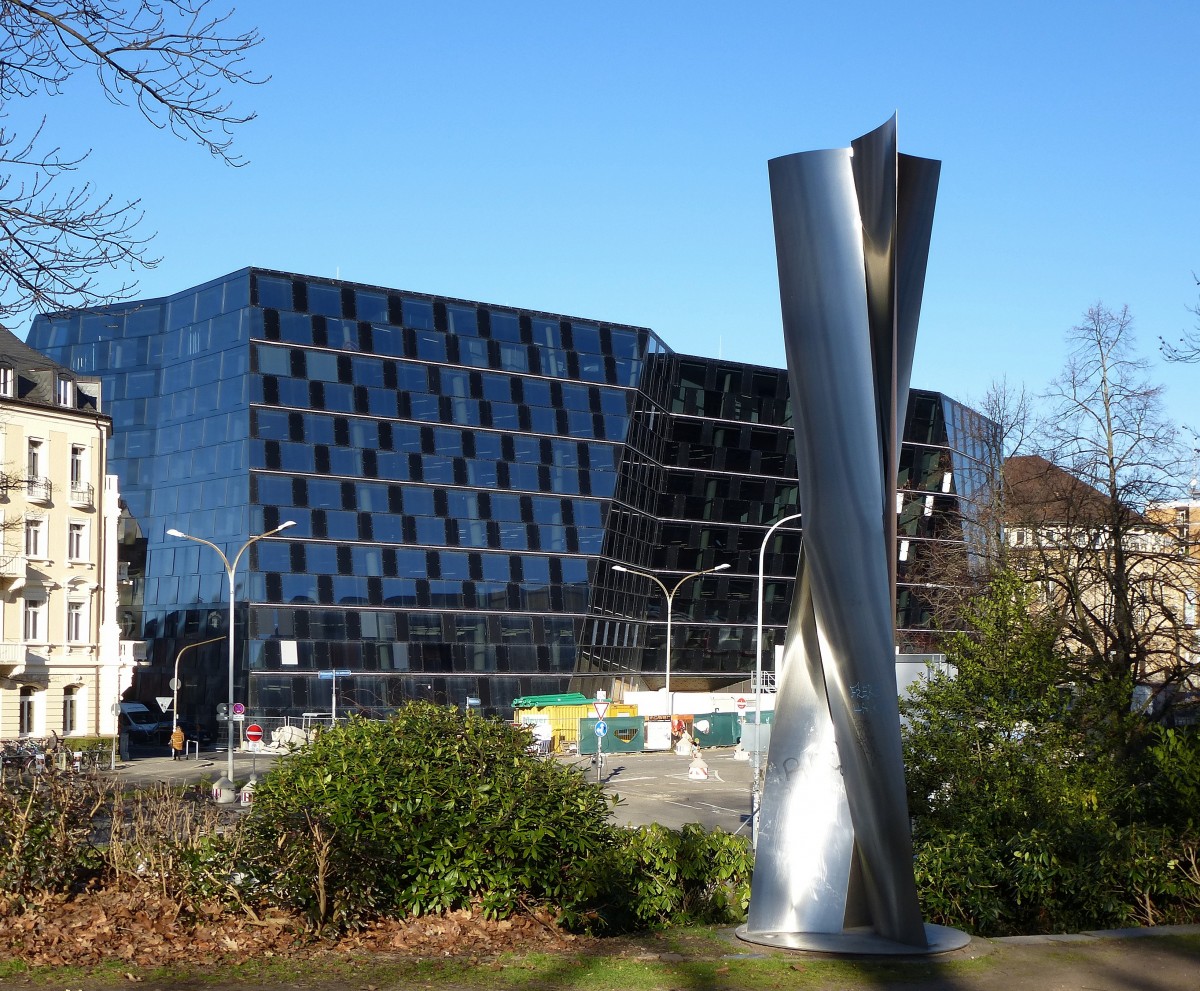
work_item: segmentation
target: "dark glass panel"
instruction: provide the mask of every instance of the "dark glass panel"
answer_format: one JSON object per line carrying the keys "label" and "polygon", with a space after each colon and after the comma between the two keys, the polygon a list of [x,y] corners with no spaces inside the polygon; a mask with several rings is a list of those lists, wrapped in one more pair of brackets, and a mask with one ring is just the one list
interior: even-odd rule
{"label": "dark glass panel", "polygon": [[433,362],[445,362],[447,358],[446,341],[445,335],[435,331],[416,331],[415,336],[417,347],[417,357],[423,360]]}
{"label": "dark glass panel", "polygon": [[360,321],[388,323],[388,302],[386,294],[360,290],[356,290],[354,294],[355,304],[355,318]]}
{"label": "dark glass panel", "polygon": [[441,422],[439,397],[435,395],[421,394],[414,394],[409,397],[410,401],[410,413],[412,418],[430,422]]}
{"label": "dark glass panel", "polygon": [[533,343],[541,347],[562,348],[562,338],[560,321],[536,317],[531,320]]}
{"label": "dark glass panel", "polygon": [[515,314],[493,310],[489,312],[490,336],[496,340],[520,343],[521,339],[519,317]]}
{"label": "dark glass panel", "polygon": [[500,343],[499,348],[501,367],[511,371],[529,371],[528,353],[523,345]]}
{"label": "dark glass panel", "polygon": [[407,327],[433,330],[434,326],[433,309],[431,302],[403,297],[402,303],[403,323]]}
{"label": "dark glass panel", "polygon": [[447,330],[455,334],[469,336],[475,336],[478,332],[478,317],[475,308],[451,304],[446,305]]}
{"label": "dark glass panel", "polygon": [[593,326],[576,323],[572,323],[571,330],[573,347],[576,351],[593,355],[599,354],[602,350],[600,340],[599,328]]}
{"label": "dark glass panel", "polygon": [[489,366],[488,349],[487,341],[476,338],[466,338],[459,341],[459,362],[464,365],[480,368],[485,368]]}

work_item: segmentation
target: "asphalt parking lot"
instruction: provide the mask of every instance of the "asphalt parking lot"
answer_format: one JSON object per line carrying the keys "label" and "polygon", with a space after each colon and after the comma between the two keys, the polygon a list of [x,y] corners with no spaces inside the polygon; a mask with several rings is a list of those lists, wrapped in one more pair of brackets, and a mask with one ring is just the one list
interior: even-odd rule
{"label": "asphalt parking lot", "polygon": [[[735,748],[709,749],[702,754],[710,772],[706,780],[694,780],[689,777],[690,758],[662,751],[607,755],[602,777],[605,788],[622,799],[614,811],[614,821],[629,825],[656,823],[673,828],[689,823],[699,823],[709,828],[718,827],[728,832],[748,833],[753,772],[752,760],[735,760]],[[560,757],[564,762],[579,765],[581,773],[596,776],[589,757]]]}
{"label": "asphalt parking lot", "polygon": [[[626,825],[660,824],[672,828],[695,822],[709,828],[718,827],[732,833],[748,833],[751,801],[752,761],[734,759],[735,748],[710,749],[703,753],[710,774],[704,781],[689,778],[690,758],[670,752],[648,752],[607,755],[601,781],[606,790],[620,797],[612,817],[615,822]],[[225,773],[228,755],[222,750],[207,750],[186,760],[172,761],[165,747],[135,747],[131,749],[130,760],[119,765],[117,774],[126,782],[143,786],[159,782],[181,786],[199,781],[210,782]],[[275,760],[273,756],[234,751],[235,781],[241,786],[253,773],[262,776]],[[565,755],[556,758],[594,780],[596,772],[589,756]]]}

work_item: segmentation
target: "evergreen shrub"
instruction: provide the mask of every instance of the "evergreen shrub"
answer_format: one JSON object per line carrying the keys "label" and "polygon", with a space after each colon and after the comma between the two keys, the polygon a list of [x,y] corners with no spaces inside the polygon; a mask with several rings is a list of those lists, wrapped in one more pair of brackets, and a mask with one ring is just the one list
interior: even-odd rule
{"label": "evergreen shrub", "polygon": [[355,720],[321,732],[310,745],[281,759],[257,787],[245,835],[253,877],[276,901],[304,911],[316,925],[340,927],[383,915],[430,914],[477,904],[495,918],[538,905],[552,906],[568,921],[581,921],[601,879],[587,864],[618,846],[619,831],[608,822],[611,803],[600,787],[557,761],[529,754],[530,733],[501,722],[426,703],[405,704],[389,721]]}

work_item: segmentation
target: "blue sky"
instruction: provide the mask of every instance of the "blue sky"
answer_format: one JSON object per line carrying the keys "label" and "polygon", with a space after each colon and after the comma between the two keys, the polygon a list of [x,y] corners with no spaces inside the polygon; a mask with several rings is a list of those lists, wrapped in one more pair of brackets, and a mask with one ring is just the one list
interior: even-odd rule
{"label": "blue sky", "polygon": [[[250,264],[653,327],[675,350],[782,366],[783,357],[766,161],[791,152],[844,145],[898,111],[902,150],[944,161],[913,384],[976,400],[996,377],[1040,390],[1063,363],[1065,333],[1095,301],[1132,308],[1145,352],[1154,357],[1156,338],[1193,326],[1200,261],[1200,6],[1193,3],[894,3],[524,2],[351,2],[332,20],[327,2],[254,0],[236,14],[266,38],[252,59],[271,82],[231,95],[260,116],[237,136],[248,166],[232,170],[95,95],[83,75],[56,101],[11,108],[13,126],[48,112],[52,136],[67,149],[93,149],[84,175],[120,197],[141,197],[162,265],[140,277],[143,295],[163,295]],[[1199,367],[1155,366],[1174,418],[1200,428]]]}

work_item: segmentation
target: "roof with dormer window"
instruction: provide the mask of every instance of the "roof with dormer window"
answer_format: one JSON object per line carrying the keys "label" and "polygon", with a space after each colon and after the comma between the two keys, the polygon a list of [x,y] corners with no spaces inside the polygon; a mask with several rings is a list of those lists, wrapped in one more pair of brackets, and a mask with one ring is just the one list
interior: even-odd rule
{"label": "roof with dormer window", "polygon": [[31,403],[62,408],[58,400],[58,383],[65,378],[73,384],[71,408],[93,412],[97,411],[97,390],[88,389],[87,385],[98,382],[93,378],[82,378],[64,366],[26,344],[8,329],[0,326],[0,366],[11,366],[14,371],[14,384],[11,398]]}

